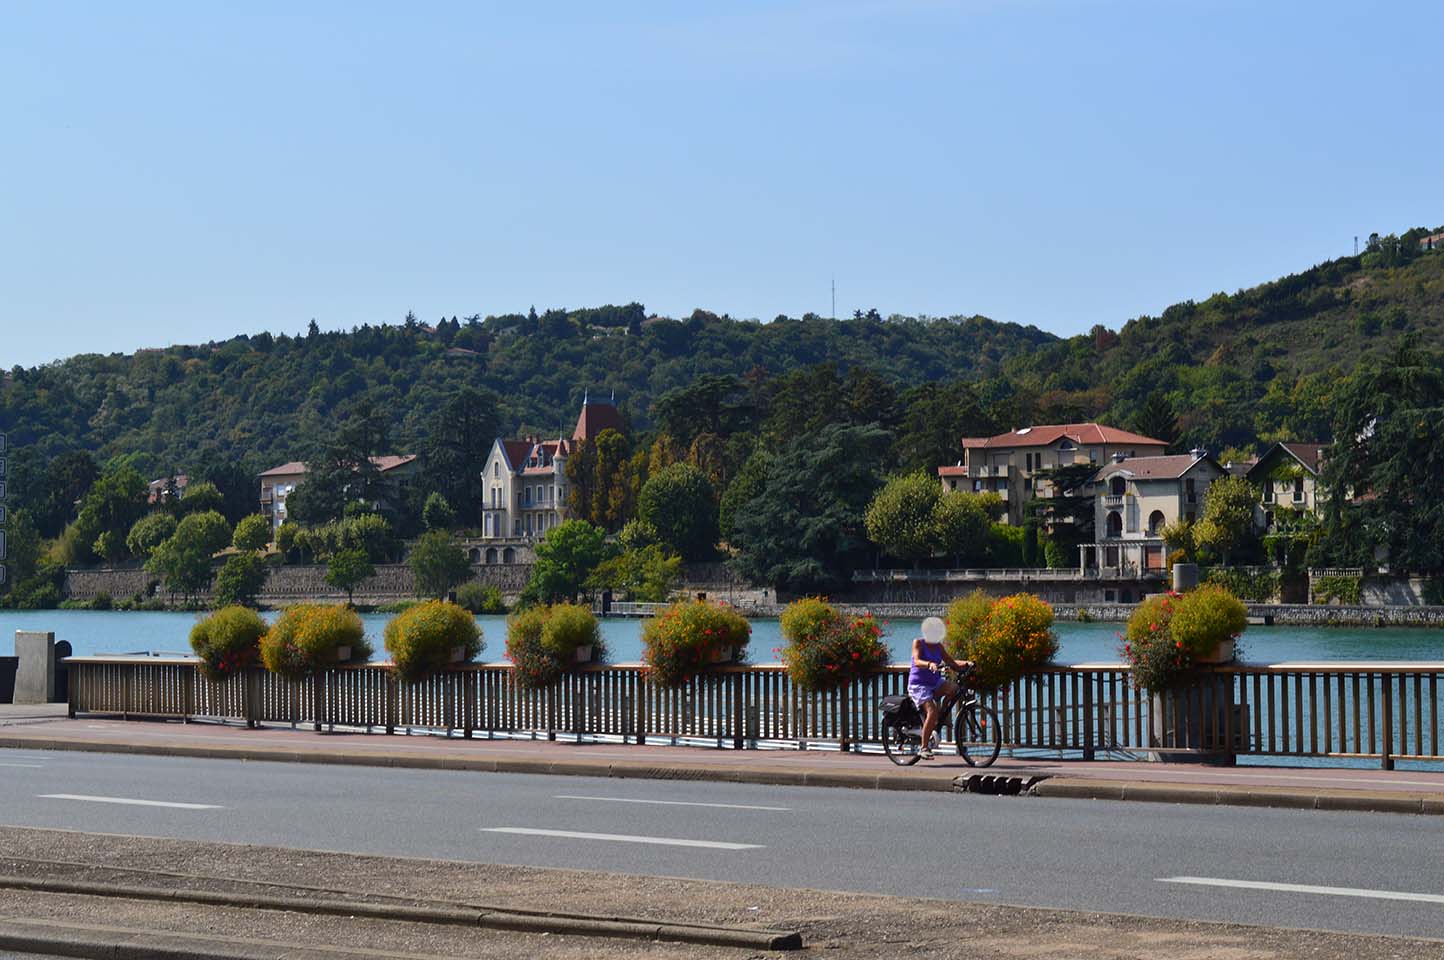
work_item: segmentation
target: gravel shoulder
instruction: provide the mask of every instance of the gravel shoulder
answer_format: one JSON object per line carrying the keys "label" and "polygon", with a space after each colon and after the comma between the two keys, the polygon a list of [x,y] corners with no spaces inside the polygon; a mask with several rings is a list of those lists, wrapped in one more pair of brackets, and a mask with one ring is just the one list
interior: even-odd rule
{"label": "gravel shoulder", "polygon": [[[343,854],[282,848],[0,827],[0,873],[14,875],[313,898],[345,897],[381,903],[424,902],[646,917],[662,921],[730,924],[801,930],[807,952],[851,960],[900,953],[962,958],[1074,958],[1085,955],[1102,960],[1221,958],[1225,960],[1373,960],[1444,955],[1444,942],[1353,935],[856,894],[569,870]],[[530,934],[284,912],[5,890],[0,896],[0,917],[87,923],[453,957],[627,957],[730,958],[804,955],[651,942]]]}

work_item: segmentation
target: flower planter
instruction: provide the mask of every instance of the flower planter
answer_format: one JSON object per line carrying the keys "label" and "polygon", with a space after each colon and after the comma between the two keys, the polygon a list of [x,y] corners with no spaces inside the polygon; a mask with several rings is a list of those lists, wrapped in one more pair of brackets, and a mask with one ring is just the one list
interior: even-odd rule
{"label": "flower planter", "polygon": [[1231,638],[1220,642],[1209,655],[1196,657],[1196,662],[1202,664],[1219,664],[1231,662],[1234,658],[1235,652],[1235,640]]}
{"label": "flower planter", "polygon": [[709,661],[712,664],[722,664],[735,662],[737,658],[736,647],[724,647],[712,655]]}
{"label": "flower planter", "polygon": [[351,659],[352,649],[350,645],[340,645],[335,648],[336,660],[337,663],[343,663],[347,662]]}
{"label": "flower planter", "polygon": [[588,663],[592,660],[594,648],[594,644],[585,644],[575,647],[575,663]]}
{"label": "flower planter", "polygon": [[450,663],[459,663],[465,661],[465,648],[460,646],[452,648],[450,659]]}

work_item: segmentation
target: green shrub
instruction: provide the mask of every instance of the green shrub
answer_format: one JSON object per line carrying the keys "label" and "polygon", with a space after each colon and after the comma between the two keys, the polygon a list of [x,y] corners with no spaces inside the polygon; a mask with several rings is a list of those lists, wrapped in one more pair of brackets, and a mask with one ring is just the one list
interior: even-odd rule
{"label": "green shrub", "polygon": [[579,604],[559,604],[547,609],[540,639],[544,648],[565,663],[576,663],[577,650],[582,647],[592,646],[592,659],[604,659],[604,645],[597,620],[589,608]]}
{"label": "green shrub", "polygon": [[781,620],[783,636],[790,642],[777,652],[793,682],[805,690],[826,690],[845,685],[860,677],[874,674],[887,663],[888,649],[881,639],[881,628],[870,615],[850,617],[818,598],[805,598],[794,602],[784,610]]}
{"label": "green shrub", "polygon": [[214,599],[219,606],[242,605],[254,602],[266,581],[267,569],[263,560],[255,553],[238,553],[229,557],[216,573],[213,580]]}
{"label": "green shrub", "polygon": [[421,679],[445,668],[451,663],[472,661],[484,647],[482,632],[471,613],[456,604],[440,600],[431,600],[417,605],[399,614],[389,621],[384,630],[384,647],[391,654],[396,673],[403,680],[409,682]]}
{"label": "green shrub", "polygon": [[418,600],[408,599],[376,605],[373,612],[382,613],[401,613],[424,602]]}
{"label": "green shrub", "polygon": [[606,648],[596,619],[586,607],[573,604],[561,604],[554,606],[532,606],[517,612],[508,621],[506,655],[513,665],[513,682],[525,689],[541,689],[556,683],[564,673],[576,665],[576,649],[589,643],[593,645],[592,659],[599,661],[606,658]]}
{"label": "green shrub", "polygon": [[1225,588],[1215,585],[1204,585],[1187,593],[1173,604],[1172,617],[1169,625],[1174,640],[1196,659],[1209,658],[1219,644],[1242,635],[1247,626],[1247,610],[1244,604]]}
{"label": "green shrub", "polygon": [[1006,685],[1049,664],[1057,654],[1059,647],[1057,636],[1052,629],[1055,613],[1050,605],[1033,594],[1020,593],[997,600],[977,629],[975,638],[966,651],[967,658],[977,664],[970,680],[976,686],[988,688]]}
{"label": "green shrub", "polygon": [[253,666],[260,657],[260,640],[268,631],[267,625],[257,612],[241,605],[224,606],[199,622],[192,628],[189,639],[192,649],[200,659],[200,669],[208,679],[220,681],[236,672]]}
{"label": "green shrub", "polygon": [[1219,642],[1239,636],[1247,626],[1247,610],[1229,591],[1217,586],[1204,586],[1184,595],[1173,593],[1151,597],[1139,604],[1130,618],[1124,638],[1123,654],[1132,667],[1132,678],[1136,687],[1157,692],[1185,685],[1195,674],[1199,658],[1210,656]]}
{"label": "green shrub", "polygon": [[840,612],[826,601],[819,597],[804,597],[789,603],[780,616],[780,627],[783,637],[793,643],[803,643],[820,636],[843,617]]}
{"label": "green shrub", "polygon": [[750,623],[734,609],[724,604],[695,600],[673,604],[655,618],[645,621],[642,634],[644,650],[643,657],[651,682],[664,687],[676,687],[688,682],[691,676],[731,650],[735,651],[739,660],[750,636]]}
{"label": "green shrub", "polygon": [[1281,575],[1276,572],[1252,574],[1234,568],[1212,567],[1202,577],[1202,583],[1223,587],[1237,597],[1254,602],[1268,602],[1278,595],[1281,583]]}
{"label": "green shrub", "polygon": [[[298,604],[285,609],[261,641],[262,660],[268,670],[295,679],[341,663],[363,663],[370,658],[373,648],[366,638],[360,616],[346,605]],[[340,658],[341,648],[349,648],[349,657]]]}
{"label": "green shrub", "polygon": [[545,620],[545,607],[533,606],[516,612],[509,618],[506,645],[506,657],[513,664],[512,677],[514,683],[524,689],[542,689],[556,682],[562,674],[562,666],[558,659],[547,651],[540,640]]}
{"label": "green shrub", "polygon": [[500,589],[495,586],[484,584],[476,581],[467,581],[456,590],[457,603],[474,614],[498,614],[507,612]]}
{"label": "green shrub", "polygon": [[980,628],[994,606],[995,599],[980,589],[975,589],[969,593],[952,601],[946,609],[944,619],[947,626],[945,645],[949,654],[955,658],[968,658],[968,652],[974,645]]}

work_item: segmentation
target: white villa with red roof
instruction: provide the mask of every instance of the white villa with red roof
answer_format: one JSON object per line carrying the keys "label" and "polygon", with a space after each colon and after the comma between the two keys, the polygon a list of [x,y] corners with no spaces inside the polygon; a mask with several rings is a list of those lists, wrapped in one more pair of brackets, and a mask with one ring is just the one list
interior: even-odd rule
{"label": "white villa with red roof", "polygon": [[1042,471],[1079,464],[1104,465],[1119,453],[1130,458],[1163,455],[1166,449],[1166,442],[1096,423],[1075,423],[1026,427],[988,438],[962,438],[963,457],[956,465],[939,467],[938,473],[944,488],[971,492],[994,491],[1004,497],[1008,504],[1007,522],[1022,523],[1024,503],[1035,496],[1048,497],[1054,494],[1047,481],[1035,482],[1035,475]]}
{"label": "white villa with red roof", "polygon": [[1260,502],[1256,509],[1256,523],[1261,530],[1271,530],[1281,514],[1287,516],[1289,512],[1316,513],[1320,511],[1322,488],[1320,479],[1326,444],[1287,441],[1274,443],[1247,472],[1247,479],[1261,490]]}
{"label": "white villa with red roof", "polygon": [[484,467],[484,499],[481,522],[484,540],[536,539],[566,520],[568,487],[565,471],[566,461],[579,443],[592,442],[605,429],[623,430],[623,420],[615,404],[609,400],[590,401],[586,396],[572,437],[548,440],[532,437],[516,440],[496,439]]}

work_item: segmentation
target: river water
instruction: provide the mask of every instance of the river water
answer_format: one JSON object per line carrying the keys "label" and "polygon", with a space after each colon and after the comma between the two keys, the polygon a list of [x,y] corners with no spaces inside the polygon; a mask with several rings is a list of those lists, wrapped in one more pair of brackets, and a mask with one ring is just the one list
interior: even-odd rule
{"label": "river water", "polygon": [[[53,631],[57,639],[71,642],[74,654],[149,652],[189,653],[188,633],[201,614],[169,612],[64,611],[0,611],[0,655],[11,655],[15,630]],[[1243,640],[1241,658],[1253,662],[1365,660],[1444,661],[1444,630],[1422,628],[1270,627],[1250,627]],[[1060,622],[1056,627],[1061,645],[1058,662],[1070,664],[1117,660],[1121,624]],[[601,622],[612,662],[637,662],[641,655],[641,620],[612,619]],[[783,644],[777,619],[755,619],[748,659],[754,663],[776,662],[774,650]],[[912,638],[918,634],[919,622],[915,620],[884,621],[884,638],[891,648],[894,662],[905,661]],[[481,659],[491,661],[504,659],[506,618],[498,616],[478,616],[486,643]],[[390,614],[363,614],[362,619],[380,658],[384,658],[381,635]]]}

